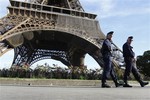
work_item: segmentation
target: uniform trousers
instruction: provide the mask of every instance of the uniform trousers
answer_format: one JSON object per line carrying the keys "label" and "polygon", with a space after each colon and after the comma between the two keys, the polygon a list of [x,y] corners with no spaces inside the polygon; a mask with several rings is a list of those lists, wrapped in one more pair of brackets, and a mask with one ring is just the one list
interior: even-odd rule
{"label": "uniform trousers", "polygon": [[114,67],[112,63],[112,59],[111,56],[107,55],[105,55],[103,56],[104,66],[102,76],[102,84],[105,84],[107,79],[108,79],[110,75],[111,77],[116,84],[117,82],[117,77],[115,72]]}
{"label": "uniform trousers", "polygon": [[126,67],[124,75],[124,82],[127,83],[128,77],[129,77],[131,72],[132,72],[136,80],[141,83],[142,81],[140,74],[138,71],[138,70],[135,65],[135,63],[132,58],[131,58],[127,57],[129,58],[124,58],[125,64],[126,62]]}

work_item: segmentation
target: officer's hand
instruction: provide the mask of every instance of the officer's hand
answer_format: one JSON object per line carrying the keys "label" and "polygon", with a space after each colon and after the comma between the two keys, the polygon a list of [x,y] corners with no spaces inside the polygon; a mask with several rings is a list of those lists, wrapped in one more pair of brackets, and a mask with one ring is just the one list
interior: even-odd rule
{"label": "officer's hand", "polygon": [[131,60],[134,62],[136,62],[136,59],[134,58]]}

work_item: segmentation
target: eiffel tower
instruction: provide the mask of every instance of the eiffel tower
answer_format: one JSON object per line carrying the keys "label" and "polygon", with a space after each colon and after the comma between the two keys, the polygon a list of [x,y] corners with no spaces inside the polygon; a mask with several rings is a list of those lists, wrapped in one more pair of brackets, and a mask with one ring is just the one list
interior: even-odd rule
{"label": "eiffel tower", "polygon": [[11,49],[14,49],[14,59],[12,65],[21,66],[24,62],[30,66],[36,62],[45,59],[52,59],[60,61],[67,66],[79,66],[84,67],[84,59],[86,54],[88,54],[96,60],[100,66],[103,66],[102,56],[99,51],[101,47],[102,42],[105,38],[105,36],[102,32],[100,28],[99,23],[96,19],[97,15],[85,12],[80,3],[79,0],[30,0],[20,1],[10,0],[10,6],[8,6],[9,13],[4,17],[0,19],[0,56],[1,56]]}

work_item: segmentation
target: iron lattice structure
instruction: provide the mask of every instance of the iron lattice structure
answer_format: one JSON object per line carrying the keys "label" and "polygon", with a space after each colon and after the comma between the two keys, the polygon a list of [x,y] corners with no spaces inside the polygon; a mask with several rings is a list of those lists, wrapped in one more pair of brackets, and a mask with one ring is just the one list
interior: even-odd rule
{"label": "iron lattice structure", "polygon": [[61,61],[64,64],[68,66],[84,66],[84,58],[87,53],[93,57],[97,61],[100,66],[104,66],[103,65],[102,57],[99,51],[101,47],[102,40],[104,40],[105,36],[102,32],[99,26],[99,22],[96,19],[96,14],[86,13],[80,4],[79,0],[30,0],[20,1],[10,0],[10,6],[8,6],[9,13],[4,17],[0,19],[0,57],[9,50],[14,49],[14,56],[13,65],[17,65],[20,66],[25,63],[29,65],[29,66],[40,60],[47,59],[53,59]]}

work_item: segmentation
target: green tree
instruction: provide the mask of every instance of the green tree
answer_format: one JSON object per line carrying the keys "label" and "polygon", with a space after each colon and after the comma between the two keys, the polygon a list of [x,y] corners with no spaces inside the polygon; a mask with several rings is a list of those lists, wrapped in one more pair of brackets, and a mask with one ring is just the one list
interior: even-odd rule
{"label": "green tree", "polygon": [[146,76],[150,77],[150,50],[147,51],[146,50],[142,56],[138,56],[137,59],[137,65],[141,73],[145,75]]}

